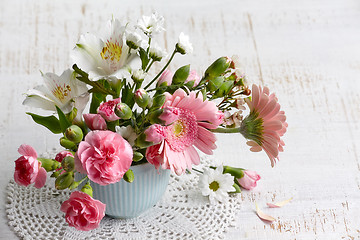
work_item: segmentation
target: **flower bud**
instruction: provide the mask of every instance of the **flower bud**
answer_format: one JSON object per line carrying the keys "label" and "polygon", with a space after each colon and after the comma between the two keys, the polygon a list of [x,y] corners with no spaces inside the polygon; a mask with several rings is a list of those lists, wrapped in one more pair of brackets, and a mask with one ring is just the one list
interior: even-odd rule
{"label": "flower bud", "polygon": [[135,151],[133,153],[133,161],[136,162],[137,162],[143,159],[143,157],[144,157],[142,153]]}
{"label": "flower bud", "polygon": [[259,175],[254,171],[245,170],[242,178],[237,179],[240,186],[246,189],[250,190],[256,187],[257,185],[257,181],[261,179],[260,175]]}
{"label": "flower bud", "polygon": [[127,38],[126,43],[130,48],[135,49],[139,48],[141,45],[142,40],[141,36],[138,33],[132,32],[130,33],[125,37]]}
{"label": "flower bud", "polygon": [[223,76],[220,76],[216,77],[212,79],[210,79],[207,85],[207,87],[210,92],[214,92],[220,88],[224,81],[224,77]]}
{"label": "flower bud", "polygon": [[162,74],[159,79],[157,83],[157,87],[164,86],[170,86],[172,83],[173,74],[170,70],[166,69]]}
{"label": "flower bud", "polygon": [[219,76],[225,72],[229,67],[232,60],[230,58],[226,57],[221,57],[216,60],[209,66],[205,72],[205,78],[209,79],[213,79],[215,77]]}
{"label": "flower bud", "polygon": [[127,182],[132,183],[134,180],[134,174],[132,170],[130,169],[124,174],[123,179]]}
{"label": "flower bud", "polygon": [[51,159],[40,158],[36,159],[41,162],[41,167],[42,167],[48,172],[55,170],[60,167],[60,163],[56,161]]}
{"label": "flower bud", "polygon": [[146,73],[141,69],[134,71],[131,77],[134,81],[136,83],[142,83],[145,77]]}
{"label": "flower bud", "polygon": [[228,95],[233,86],[233,81],[226,81],[224,82],[223,82],[219,89],[215,92],[214,96],[217,97],[223,97],[227,95],[227,93]]}
{"label": "flower bud", "polygon": [[199,75],[197,74],[196,70],[192,70],[192,72],[191,70],[188,77],[185,81],[185,83],[192,83],[190,87],[195,87],[199,84],[200,80],[201,80]]}
{"label": "flower bud", "polygon": [[63,137],[61,138],[60,139],[60,145],[67,149],[76,149],[76,144],[73,142],[69,140],[64,137]]}
{"label": "flower bud", "polygon": [[73,190],[77,188],[80,184],[80,182],[74,181],[69,187],[70,190]]}
{"label": "flower bud", "polygon": [[58,177],[55,181],[55,188],[58,190],[62,190],[68,188],[74,181],[74,173],[72,172],[66,172]]}
{"label": "flower bud", "polygon": [[52,173],[50,177],[55,178],[56,178],[60,175],[60,171],[56,171]]}
{"label": "flower bud", "polygon": [[228,173],[234,177],[240,179],[238,178],[242,178],[244,175],[244,169],[240,168],[237,168],[228,166],[224,166],[223,169],[223,174]]}
{"label": "flower bud", "polygon": [[149,54],[150,58],[151,58],[155,61],[161,61],[161,59],[167,55],[166,51],[165,51],[158,46],[157,44],[153,44],[150,48],[149,50]]}
{"label": "flower bud", "polygon": [[69,140],[75,143],[77,143],[81,142],[83,138],[83,134],[82,130],[79,126],[75,125],[71,125],[73,126],[68,127],[65,132],[65,137]]}
{"label": "flower bud", "polygon": [[106,130],[107,128],[106,122],[104,118],[99,114],[83,114],[84,119],[86,124],[89,129],[94,130]]}
{"label": "flower bud", "polygon": [[67,156],[62,160],[61,165],[65,171],[70,172],[74,170],[74,157],[72,156]]}
{"label": "flower bud", "polygon": [[88,182],[82,187],[81,191],[87,194],[92,197],[93,197],[93,190],[89,182]]}
{"label": "flower bud", "polygon": [[134,99],[135,97],[135,102],[136,102],[138,106],[144,109],[148,106],[150,99],[149,95],[148,94],[144,89],[138,89],[135,93]]}
{"label": "flower bud", "polygon": [[124,103],[120,103],[116,105],[115,109],[115,113],[120,119],[124,119],[125,120],[130,119],[132,116],[132,111],[128,105]]}
{"label": "flower bud", "polygon": [[179,36],[178,43],[177,41],[176,47],[176,51],[183,55],[186,54],[191,54],[193,50],[193,47],[189,40],[189,36],[181,32]]}

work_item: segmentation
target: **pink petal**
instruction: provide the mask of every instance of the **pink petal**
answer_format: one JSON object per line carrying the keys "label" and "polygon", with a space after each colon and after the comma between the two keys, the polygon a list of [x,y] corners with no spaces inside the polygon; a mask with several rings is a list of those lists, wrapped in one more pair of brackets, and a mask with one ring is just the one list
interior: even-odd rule
{"label": "pink petal", "polygon": [[21,155],[35,157],[33,158],[37,158],[37,154],[34,148],[29,145],[23,144],[19,147],[18,151]]}
{"label": "pink petal", "polygon": [[46,170],[42,167],[39,168],[41,169],[39,169],[37,177],[36,177],[34,186],[37,188],[41,188],[45,185],[47,176],[47,174]]}
{"label": "pink petal", "polygon": [[260,219],[265,221],[272,222],[276,220],[276,219],[271,216],[268,215],[261,211],[257,204],[258,203],[254,203],[256,204],[256,213]]}
{"label": "pink petal", "polygon": [[273,208],[279,208],[285,205],[290,202],[293,198],[292,198],[279,202],[272,204],[274,203],[267,203],[268,207]]}

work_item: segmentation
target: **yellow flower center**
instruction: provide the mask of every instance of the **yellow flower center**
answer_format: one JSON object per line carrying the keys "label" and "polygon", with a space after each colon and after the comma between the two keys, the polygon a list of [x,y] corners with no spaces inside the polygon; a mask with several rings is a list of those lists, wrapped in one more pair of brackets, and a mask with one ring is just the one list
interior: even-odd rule
{"label": "yellow flower center", "polygon": [[64,86],[56,85],[55,89],[52,90],[53,95],[62,102],[64,102],[65,98],[69,95],[71,91],[71,87],[69,85],[65,85],[64,83]]}
{"label": "yellow flower center", "polygon": [[216,181],[214,181],[209,184],[209,188],[215,192],[216,192],[219,188],[220,187],[218,182]]}
{"label": "yellow flower center", "polygon": [[122,53],[122,49],[118,42],[117,41],[113,42],[107,41],[100,54],[103,60],[109,60],[119,62]]}
{"label": "yellow flower center", "polygon": [[179,121],[177,121],[174,123],[173,124],[173,129],[172,129],[175,136],[179,136],[183,131],[184,127],[181,121],[177,120]]}

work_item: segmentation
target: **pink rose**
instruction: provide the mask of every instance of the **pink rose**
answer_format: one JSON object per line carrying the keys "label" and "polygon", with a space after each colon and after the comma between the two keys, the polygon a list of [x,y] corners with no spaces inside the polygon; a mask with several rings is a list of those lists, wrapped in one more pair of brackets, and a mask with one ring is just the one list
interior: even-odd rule
{"label": "pink rose", "polygon": [[66,221],[70,226],[74,227],[78,230],[87,231],[97,228],[105,214],[106,205],[99,201],[94,199],[87,194],[79,191],[74,191],[76,192],[72,192],[69,199],[63,202],[60,210],[66,214],[65,217]]}
{"label": "pink rose", "polygon": [[92,130],[106,130],[107,128],[106,122],[104,118],[99,114],[83,114],[84,119],[87,126]]}
{"label": "pink rose", "polygon": [[193,70],[191,71],[190,72],[188,77],[185,81],[185,83],[192,81],[194,81],[194,83],[193,87],[196,87],[199,83],[201,79],[200,78],[196,71],[197,70]]}
{"label": "pink rose", "polygon": [[110,100],[101,104],[98,109],[97,111],[105,120],[110,121],[114,121],[120,119],[115,113],[115,108],[117,104],[121,102],[121,99],[119,98],[111,100]]}
{"label": "pink rose", "polygon": [[257,185],[257,181],[261,179],[260,175],[259,175],[254,171],[245,170],[244,172],[244,176],[242,178],[238,179],[239,184],[244,188],[248,190],[250,190],[256,187]]}
{"label": "pink rose", "polygon": [[23,186],[27,186],[35,182],[34,187],[39,188],[43,187],[46,181],[47,174],[45,168],[41,167],[41,163],[37,159],[37,154],[35,150],[31,146],[23,144],[19,147],[18,151],[22,156],[15,161],[15,168],[14,179],[16,183]]}
{"label": "pink rose", "polygon": [[150,142],[152,142],[156,144],[159,143],[165,138],[164,127],[158,124],[154,124],[152,125],[146,129],[144,133],[145,133],[146,137],[145,141]]}
{"label": "pink rose", "polygon": [[133,151],[131,145],[119,134],[109,131],[100,131],[96,130],[87,134],[84,141],[80,142],[77,153],[76,152],[77,158],[75,159],[76,169],[82,168],[81,172],[86,172],[90,180],[101,185],[105,185],[117,182],[122,178],[125,173],[131,166],[133,155]]}
{"label": "pink rose", "polygon": [[162,74],[159,79],[157,83],[157,86],[159,86],[163,84],[163,83],[167,85],[165,86],[170,86],[172,83],[173,74],[170,70],[166,69]]}

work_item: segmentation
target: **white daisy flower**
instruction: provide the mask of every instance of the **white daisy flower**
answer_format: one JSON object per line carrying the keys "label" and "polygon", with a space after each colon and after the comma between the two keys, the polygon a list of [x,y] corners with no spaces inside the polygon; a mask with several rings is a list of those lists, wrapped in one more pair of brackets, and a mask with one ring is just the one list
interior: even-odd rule
{"label": "white daisy flower", "polygon": [[149,50],[149,56],[155,61],[159,61],[163,58],[167,56],[167,52],[164,50],[159,46],[155,43],[156,44],[152,44]]}
{"label": "white daisy flower", "polygon": [[157,33],[159,33],[165,30],[163,27],[164,23],[164,18],[156,13],[154,13],[150,16],[144,16],[140,19],[139,19],[137,23],[137,27],[141,29],[144,33],[150,37],[152,37],[152,34]]}
{"label": "white daisy flower", "polygon": [[133,71],[132,78],[135,82],[136,82],[144,80],[144,79],[146,76],[146,72],[141,69],[140,69]]}
{"label": "white daisy flower", "polygon": [[127,126],[116,126],[115,129],[116,133],[120,134],[123,138],[127,140],[131,146],[134,146],[135,138],[136,140],[137,136],[133,128],[129,125]]}
{"label": "white daisy flower", "polygon": [[73,61],[83,70],[89,73],[89,78],[94,81],[103,78],[110,79],[119,79],[129,75],[128,68],[136,64],[136,60],[140,61],[136,54],[130,53],[128,45],[126,44],[125,31],[125,26],[122,26],[118,19],[111,19],[107,25],[107,32],[103,38],[99,38],[89,33],[81,36],[79,41],[72,54]]}
{"label": "white daisy flower", "polygon": [[210,202],[214,204],[216,200],[221,202],[225,202],[228,198],[228,192],[234,192],[235,188],[233,187],[234,181],[234,177],[229,174],[230,173],[223,174],[223,166],[218,166],[215,170],[210,168],[205,170],[203,174],[199,179],[199,186],[201,190],[203,196],[209,196]]}
{"label": "white daisy flower", "polygon": [[179,36],[178,43],[176,45],[176,49],[179,53],[184,54],[191,54],[193,51],[193,47],[189,40],[189,36],[181,32]]}
{"label": "white daisy flower", "polygon": [[148,46],[147,42],[144,40],[142,38],[139,33],[134,32],[130,32],[126,34],[126,43],[129,47],[133,49],[138,49],[136,48],[143,47],[141,48],[146,49]]}
{"label": "white daisy flower", "polygon": [[65,71],[59,76],[53,73],[47,73],[42,75],[45,85],[40,85],[28,91],[26,98],[23,102],[24,105],[28,105],[34,107],[41,108],[47,110],[56,111],[56,106],[58,106],[65,114],[71,111],[73,107],[76,107],[80,116],[89,98],[88,90],[86,84],[76,79],[76,74],[71,70],[69,69]]}

